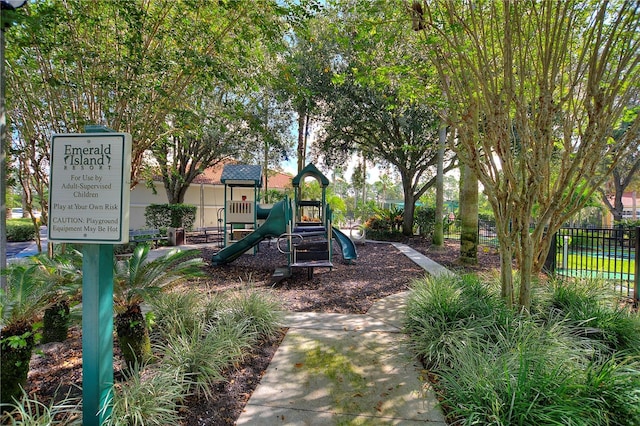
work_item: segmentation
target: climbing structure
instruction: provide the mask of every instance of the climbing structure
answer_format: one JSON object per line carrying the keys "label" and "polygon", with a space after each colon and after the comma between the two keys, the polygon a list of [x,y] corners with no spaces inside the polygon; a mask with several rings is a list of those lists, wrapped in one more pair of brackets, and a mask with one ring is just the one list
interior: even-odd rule
{"label": "climbing structure", "polygon": [[[294,189],[294,221],[287,236],[290,255],[289,268],[307,268],[309,279],[313,276],[313,268],[333,268],[332,254],[334,237],[342,249],[343,259],[350,264],[357,258],[355,247],[349,238],[332,225],[332,211],[326,200],[326,191],[330,182],[311,162],[292,179],[292,185]],[[313,199],[309,196],[305,196],[304,180],[308,177],[316,179],[321,188],[320,199]]]}
{"label": "climbing structure", "polygon": [[[308,164],[292,181],[294,192],[294,199],[281,201],[269,209],[260,208],[256,202],[261,173],[252,166],[243,166],[239,168],[224,169],[222,180],[225,185],[226,202],[225,215],[225,248],[212,257],[213,265],[220,265],[233,261],[248,250],[256,247],[262,239],[274,237],[278,239],[277,248],[287,255],[288,263],[286,267],[275,269],[274,282],[290,276],[293,268],[306,268],[310,279],[313,275],[314,268],[333,268],[332,256],[334,239],[341,249],[343,258],[347,263],[353,263],[357,257],[355,246],[349,238],[338,229],[332,226],[332,212],[326,200],[326,190],[330,181],[312,164]],[[308,177],[316,179],[321,187],[320,199],[314,199],[305,194],[304,181]],[[256,193],[252,200],[238,199],[234,194],[234,188],[253,188]],[[257,219],[265,219],[261,227],[256,227]]]}
{"label": "climbing structure", "polygon": [[223,169],[221,177],[221,181],[225,186],[224,230],[225,228],[224,243],[225,248],[237,242],[256,229],[257,219],[257,204],[258,192],[262,184],[262,170],[260,166],[255,165],[233,164],[226,164]]}

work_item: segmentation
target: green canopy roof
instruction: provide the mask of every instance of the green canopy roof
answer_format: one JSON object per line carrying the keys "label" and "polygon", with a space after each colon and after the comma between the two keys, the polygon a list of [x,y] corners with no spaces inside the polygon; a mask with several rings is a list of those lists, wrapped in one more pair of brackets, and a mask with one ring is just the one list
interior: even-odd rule
{"label": "green canopy roof", "polygon": [[299,187],[302,179],[307,176],[311,176],[315,178],[320,182],[322,187],[327,187],[330,183],[329,179],[324,176],[316,167],[313,163],[309,163],[306,167],[301,170],[292,180],[292,184],[294,188]]}

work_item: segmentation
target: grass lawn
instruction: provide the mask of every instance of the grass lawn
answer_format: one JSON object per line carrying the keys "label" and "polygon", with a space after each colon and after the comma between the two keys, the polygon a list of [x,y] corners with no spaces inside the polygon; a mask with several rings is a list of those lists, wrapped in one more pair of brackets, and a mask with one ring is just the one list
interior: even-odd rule
{"label": "grass lawn", "polygon": [[[629,274],[633,275],[635,272],[635,259],[624,259],[605,257],[593,255],[583,255],[569,254],[567,261],[567,270],[585,270],[599,272],[605,274],[613,274],[619,276],[622,274],[628,275]],[[564,269],[562,255],[561,253],[558,257],[557,265]]]}

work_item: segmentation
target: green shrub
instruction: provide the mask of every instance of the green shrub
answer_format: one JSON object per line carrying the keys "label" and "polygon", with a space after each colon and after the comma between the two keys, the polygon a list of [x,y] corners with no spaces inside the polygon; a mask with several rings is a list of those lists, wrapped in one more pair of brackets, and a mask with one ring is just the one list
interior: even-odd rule
{"label": "green shrub", "polygon": [[418,206],[415,211],[414,218],[415,225],[418,227],[420,235],[425,236],[431,236],[434,230],[436,218],[435,213],[435,208],[426,206]]}
{"label": "green shrub", "polygon": [[191,229],[195,220],[196,206],[184,204],[151,204],[145,208],[145,217],[147,226],[154,229],[165,229],[169,227]]}
{"label": "green shrub", "polygon": [[15,242],[30,241],[35,239],[36,233],[36,229],[30,221],[26,224],[23,220],[18,222],[11,220],[13,221],[7,221],[7,225],[6,229],[7,235],[7,241],[11,242]]}
{"label": "green shrub", "polygon": [[[583,249],[595,249],[599,247],[600,241],[599,239],[594,237],[596,235],[592,233],[586,233],[582,231],[578,231],[573,235],[572,235],[569,241],[569,248],[574,249],[582,248]],[[557,240],[561,243],[564,244],[561,238]]]}
{"label": "green shrub", "polygon": [[366,232],[367,239],[371,240],[382,241],[403,241],[405,238],[400,231],[380,230],[372,230],[367,227]]}

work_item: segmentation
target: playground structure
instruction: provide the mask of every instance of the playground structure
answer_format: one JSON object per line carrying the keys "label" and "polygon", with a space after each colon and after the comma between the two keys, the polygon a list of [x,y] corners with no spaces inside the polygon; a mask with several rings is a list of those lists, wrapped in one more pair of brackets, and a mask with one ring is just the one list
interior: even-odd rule
{"label": "playground structure", "polygon": [[[259,166],[245,166],[239,169],[237,165],[226,173],[226,165],[222,180],[225,185],[225,200],[224,229],[226,229],[224,243],[225,247],[212,258],[212,265],[223,265],[233,261],[243,254],[253,249],[255,255],[258,244],[266,238],[277,238],[277,249],[287,255],[288,263],[287,267],[275,269],[274,277],[275,281],[290,277],[293,268],[307,268],[308,277],[312,279],[314,268],[333,268],[333,245],[334,239],[340,248],[345,263],[353,263],[357,258],[356,248],[350,238],[332,225],[332,211],[326,200],[326,191],[329,181],[313,164],[308,164],[292,181],[295,196],[293,200],[285,199],[268,208],[259,206],[257,194],[261,183],[261,173],[256,171]],[[321,200],[305,199],[302,186],[306,177],[316,178],[322,189]],[[252,201],[245,197],[241,200],[234,199],[234,191],[236,187],[252,188],[255,194]],[[257,226],[259,220],[265,220],[261,225]]]}

